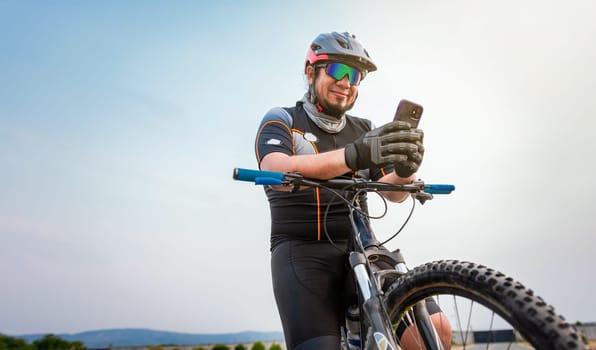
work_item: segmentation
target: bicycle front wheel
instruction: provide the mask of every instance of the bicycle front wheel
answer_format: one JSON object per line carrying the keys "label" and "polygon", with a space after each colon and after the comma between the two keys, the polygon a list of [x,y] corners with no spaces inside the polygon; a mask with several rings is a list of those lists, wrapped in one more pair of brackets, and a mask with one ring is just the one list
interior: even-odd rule
{"label": "bicycle front wheel", "polygon": [[[588,349],[572,325],[554,312],[554,308],[546,303],[531,290],[509,277],[495,270],[474,263],[451,260],[432,262],[419,266],[397,279],[386,291],[386,303],[389,315],[395,328],[402,324],[413,324],[411,309],[417,302],[433,297],[451,323],[453,349],[526,349],[531,348],[543,350],[556,349]],[[424,344],[421,339],[417,344]]]}

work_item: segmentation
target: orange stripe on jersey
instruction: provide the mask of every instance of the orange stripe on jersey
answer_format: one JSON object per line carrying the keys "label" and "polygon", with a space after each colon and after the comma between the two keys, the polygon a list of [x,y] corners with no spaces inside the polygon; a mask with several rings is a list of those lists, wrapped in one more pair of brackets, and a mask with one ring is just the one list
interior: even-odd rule
{"label": "orange stripe on jersey", "polygon": [[315,188],[315,192],[317,203],[317,235],[319,242],[321,239],[322,228],[321,217],[321,212],[320,193],[320,188],[316,187],[318,188]]}
{"label": "orange stripe on jersey", "polygon": [[387,174],[385,168],[384,167],[380,169],[383,176],[386,176]]}
{"label": "orange stripe on jersey", "polygon": [[[320,188],[315,188],[315,194],[317,206],[317,239],[321,241],[322,233],[322,224],[321,203]],[[320,152],[315,142],[310,142],[315,152],[315,154],[319,154]],[[293,127],[292,131],[300,135],[304,135],[305,133],[304,131],[294,128]]]}
{"label": "orange stripe on jersey", "polygon": [[318,148],[316,144],[315,143],[311,143],[313,147],[315,150],[316,154],[319,154],[320,153]]}
{"label": "orange stripe on jersey", "polygon": [[257,137],[255,143],[255,151],[257,158],[258,164],[260,164],[261,160],[259,154],[258,143],[263,130],[267,125],[275,123],[282,125],[287,130],[291,140],[292,140],[292,153],[295,154],[294,140],[293,139],[292,135],[292,131],[286,124],[281,121],[276,120],[272,120],[267,122],[262,125],[257,134]]}
{"label": "orange stripe on jersey", "polygon": [[[318,240],[321,240],[322,232],[322,226],[321,209],[321,205],[320,188],[315,188],[315,189],[317,204],[317,232]],[[315,151],[315,154],[319,154],[319,150],[316,144],[315,142],[311,143]]]}

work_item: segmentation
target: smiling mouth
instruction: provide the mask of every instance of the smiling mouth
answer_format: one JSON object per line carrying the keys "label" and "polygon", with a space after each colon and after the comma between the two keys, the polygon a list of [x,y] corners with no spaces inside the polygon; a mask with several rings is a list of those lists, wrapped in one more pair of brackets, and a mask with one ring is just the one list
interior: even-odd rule
{"label": "smiling mouth", "polygon": [[343,97],[344,98],[348,98],[348,94],[346,93],[341,92],[337,91],[332,91],[333,94],[337,96]]}

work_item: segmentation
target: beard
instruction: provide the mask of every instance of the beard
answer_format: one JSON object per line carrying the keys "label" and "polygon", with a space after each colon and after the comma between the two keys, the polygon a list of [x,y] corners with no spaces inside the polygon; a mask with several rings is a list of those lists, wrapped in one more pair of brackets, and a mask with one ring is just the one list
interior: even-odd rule
{"label": "beard", "polygon": [[336,105],[328,103],[328,101],[323,101],[319,98],[319,103],[322,108],[322,112],[325,114],[335,118],[340,119],[345,113],[345,112],[349,110],[354,106],[356,100],[354,97],[354,99],[349,105],[343,106]]}

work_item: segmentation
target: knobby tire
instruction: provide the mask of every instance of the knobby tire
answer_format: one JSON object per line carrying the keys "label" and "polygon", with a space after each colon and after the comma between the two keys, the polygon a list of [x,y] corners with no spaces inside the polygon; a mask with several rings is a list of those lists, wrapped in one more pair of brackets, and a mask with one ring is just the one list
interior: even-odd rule
{"label": "knobby tire", "polygon": [[532,291],[513,279],[497,271],[475,263],[450,260],[432,262],[417,267],[395,280],[386,292],[386,303],[389,315],[394,325],[399,322],[400,316],[405,314],[415,303],[426,298],[442,294],[454,295],[465,298],[482,305],[499,315],[513,327],[523,338],[537,349],[543,350],[578,349],[588,349],[574,328],[560,316],[555,313],[554,308],[545,302]]}

